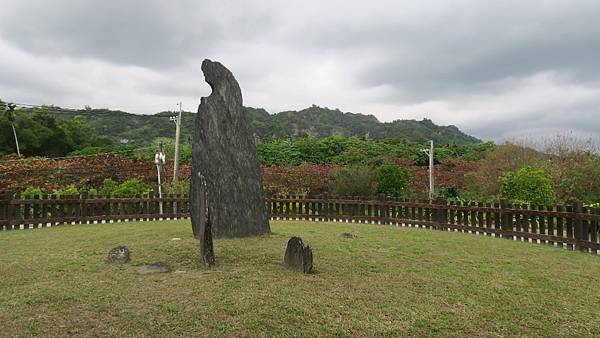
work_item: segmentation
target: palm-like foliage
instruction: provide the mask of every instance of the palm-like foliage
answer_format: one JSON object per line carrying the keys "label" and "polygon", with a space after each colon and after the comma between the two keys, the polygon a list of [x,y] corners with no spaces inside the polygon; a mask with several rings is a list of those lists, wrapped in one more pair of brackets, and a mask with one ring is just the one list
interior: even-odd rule
{"label": "palm-like foliage", "polygon": [[0,100],[0,110],[6,119],[10,124],[12,128],[15,140],[16,148],[18,156],[21,156],[19,146],[18,140],[14,123],[15,121],[15,111],[16,105],[13,103],[4,103],[4,102]]}

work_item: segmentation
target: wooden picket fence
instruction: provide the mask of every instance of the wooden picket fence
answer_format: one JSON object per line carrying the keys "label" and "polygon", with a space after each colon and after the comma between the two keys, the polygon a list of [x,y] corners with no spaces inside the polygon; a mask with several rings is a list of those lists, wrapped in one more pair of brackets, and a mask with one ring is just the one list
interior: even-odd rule
{"label": "wooden picket fence", "polygon": [[[466,203],[448,202],[444,199],[415,201],[381,197],[376,199],[368,199],[328,196],[273,196],[266,199],[266,207],[272,219],[347,222],[378,224],[424,228],[446,231],[457,231],[527,242],[541,243],[573,250],[600,253],[600,209],[585,208],[580,202],[571,205],[536,206],[530,205],[512,205],[505,199],[497,203]],[[99,196],[89,197],[85,195],[58,198],[49,196],[25,199],[11,193],[0,200],[0,230],[27,229],[72,224],[188,218],[191,214],[188,195],[168,195],[158,198],[153,194],[131,198],[110,198]],[[163,213],[159,213],[162,204]]]}
{"label": "wooden picket fence", "polygon": [[381,197],[377,199],[367,199],[321,196],[313,197],[291,196],[275,196],[267,199],[267,207],[272,218],[277,219],[371,223],[423,228],[447,231],[456,231],[521,241],[546,244],[573,250],[579,250],[599,254],[600,250],[599,234],[600,230],[600,209],[587,209],[579,202],[569,206],[560,206],[511,205],[506,199],[498,203],[468,203],[448,202],[444,199],[415,201]]}
{"label": "wooden picket fence", "polygon": [[137,221],[188,218],[190,214],[189,198],[184,195],[165,195],[161,198],[151,194],[129,198],[111,198],[100,196],[89,196],[85,195],[57,197],[52,195],[38,196],[31,198],[22,198],[17,194],[7,194],[4,199],[0,200],[0,230],[12,230],[48,227],[64,224],[78,224],[129,221]]}

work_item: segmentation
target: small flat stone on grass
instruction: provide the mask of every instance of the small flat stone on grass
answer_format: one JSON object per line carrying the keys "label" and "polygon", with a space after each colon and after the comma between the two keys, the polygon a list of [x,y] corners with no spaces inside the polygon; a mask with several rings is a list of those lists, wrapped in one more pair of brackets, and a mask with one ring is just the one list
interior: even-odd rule
{"label": "small flat stone on grass", "polygon": [[164,262],[157,262],[155,263],[138,267],[137,272],[139,274],[143,275],[147,274],[160,273],[164,273],[172,271],[168,263]]}
{"label": "small flat stone on grass", "polygon": [[111,249],[108,253],[107,258],[107,262],[110,263],[114,263],[121,264],[126,263],[130,261],[130,252],[127,246],[118,246],[116,247]]}
{"label": "small flat stone on grass", "polygon": [[351,233],[347,232],[344,232],[339,235],[339,236],[343,238],[356,238],[357,236]]}

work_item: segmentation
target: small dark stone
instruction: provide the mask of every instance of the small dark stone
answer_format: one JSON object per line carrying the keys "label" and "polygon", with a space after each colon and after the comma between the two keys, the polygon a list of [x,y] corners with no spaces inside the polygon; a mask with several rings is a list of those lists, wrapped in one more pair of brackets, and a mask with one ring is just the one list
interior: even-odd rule
{"label": "small dark stone", "polygon": [[355,238],[356,236],[354,234],[346,232],[340,234],[340,237],[347,238]]}
{"label": "small dark stone", "polygon": [[313,258],[312,249],[308,246],[304,246],[302,239],[298,237],[293,237],[288,241],[284,259],[284,266],[289,269],[292,270],[305,273],[311,273],[313,268]]}
{"label": "small dark stone", "polygon": [[143,274],[162,273],[168,272],[172,271],[168,263],[164,262],[158,262],[151,264],[142,266],[137,269],[138,274]]}
{"label": "small dark stone", "polygon": [[126,263],[130,261],[130,253],[128,247],[124,246],[118,246],[108,251],[107,262],[110,263],[117,263],[121,264]]}

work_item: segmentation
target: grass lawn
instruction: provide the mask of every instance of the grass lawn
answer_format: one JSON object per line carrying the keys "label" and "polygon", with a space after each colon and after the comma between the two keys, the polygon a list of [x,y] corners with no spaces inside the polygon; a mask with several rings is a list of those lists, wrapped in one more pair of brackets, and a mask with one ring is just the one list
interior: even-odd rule
{"label": "grass lawn", "polygon": [[[246,239],[215,240],[216,268],[209,271],[198,266],[198,243],[192,238],[189,220],[64,226],[48,229],[0,232],[0,336],[48,335],[53,336],[264,336],[499,336],[600,336],[600,257],[550,247],[466,234],[360,224],[271,221],[273,235]],[[316,272],[310,276],[287,271],[281,265],[286,243],[291,235],[299,235],[313,248]],[[121,267],[104,263],[108,248],[127,244],[132,252],[132,262]],[[171,264],[175,272],[143,276],[136,273],[136,266],[163,260]],[[338,236],[343,232],[352,232],[358,238],[348,239]]]}

